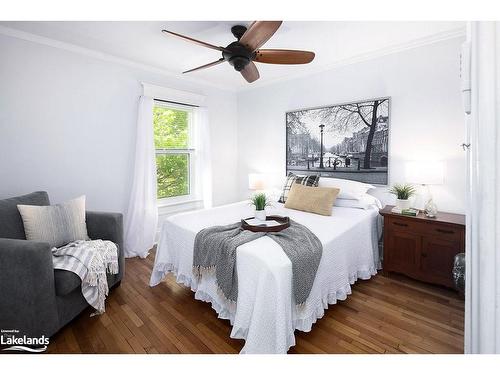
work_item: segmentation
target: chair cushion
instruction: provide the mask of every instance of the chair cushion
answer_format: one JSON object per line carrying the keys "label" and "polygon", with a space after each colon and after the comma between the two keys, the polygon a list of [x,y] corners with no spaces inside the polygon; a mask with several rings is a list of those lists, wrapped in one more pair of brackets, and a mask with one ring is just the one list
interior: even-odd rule
{"label": "chair cushion", "polygon": [[47,192],[42,191],[38,191],[26,195],[10,198],[0,200],[0,238],[22,239],[26,239],[23,222],[17,206],[18,204],[44,206],[50,205],[49,198]]}
{"label": "chair cushion", "polygon": [[[68,294],[72,292],[76,289],[81,289],[81,281],[79,277],[74,273],[70,271],[55,269],[54,272],[55,287],[55,291],[57,296],[63,296]],[[106,274],[109,288],[113,287],[119,281],[118,274],[114,275],[109,273]]]}
{"label": "chair cushion", "polygon": [[55,289],[56,295],[61,296],[66,295],[73,291],[77,288],[81,288],[81,281],[79,277],[74,273],[70,271],[55,269],[54,272],[55,285]]}

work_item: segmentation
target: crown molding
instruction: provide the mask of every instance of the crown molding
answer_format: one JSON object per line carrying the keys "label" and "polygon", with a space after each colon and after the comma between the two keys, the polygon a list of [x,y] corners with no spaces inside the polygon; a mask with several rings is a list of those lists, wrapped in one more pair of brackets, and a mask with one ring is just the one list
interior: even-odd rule
{"label": "crown molding", "polygon": [[407,42],[397,44],[354,56],[349,58],[320,66],[315,67],[305,72],[287,75],[286,77],[281,77],[264,81],[258,81],[254,84],[239,88],[236,92],[245,92],[261,88],[267,86],[313,75],[319,73],[336,69],[350,65],[405,51],[423,46],[461,37],[466,38],[466,26],[434,34]]}
{"label": "crown molding", "polygon": [[236,90],[223,85],[219,85],[199,78],[190,77],[164,69],[156,67],[124,58],[118,57],[114,55],[88,48],[50,38],[8,27],[0,25],[0,34],[11,37],[71,52],[100,60],[117,64],[135,69],[140,70],[173,78],[199,85],[206,86],[229,92],[235,92]]}
{"label": "crown molding", "polygon": [[261,88],[267,86],[313,75],[319,73],[336,69],[350,65],[405,51],[411,49],[447,40],[466,36],[466,27],[462,27],[430,35],[425,37],[402,43],[386,47],[338,61],[332,63],[314,67],[307,71],[273,79],[257,81],[250,85],[239,87],[230,87],[218,84],[199,78],[183,75],[167,70],[95,50],[64,42],[0,25],[0,34],[48,46],[64,50],[109,62],[118,64],[136,69],[177,79],[195,84],[214,88],[228,92],[236,93],[245,92]]}

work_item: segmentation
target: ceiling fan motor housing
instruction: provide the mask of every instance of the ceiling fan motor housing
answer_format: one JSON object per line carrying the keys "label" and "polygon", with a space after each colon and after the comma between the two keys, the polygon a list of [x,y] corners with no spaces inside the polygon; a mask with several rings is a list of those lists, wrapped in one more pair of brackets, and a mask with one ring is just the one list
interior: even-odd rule
{"label": "ceiling fan motor housing", "polygon": [[239,41],[241,38],[247,30],[247,27],[242,25],[235,25],[231,27],[231,31],[235,38],[237,38]]}
{"label": "ceiling fan motor housing", "polygon": [[250,62],[254,53],[250,51],[242,44],[238,42],[233,42],[226,47],[227,52],[223,50],[222,54],[225,60],[229,62],[233,66],[236,71],[240,71],[244,69]]}

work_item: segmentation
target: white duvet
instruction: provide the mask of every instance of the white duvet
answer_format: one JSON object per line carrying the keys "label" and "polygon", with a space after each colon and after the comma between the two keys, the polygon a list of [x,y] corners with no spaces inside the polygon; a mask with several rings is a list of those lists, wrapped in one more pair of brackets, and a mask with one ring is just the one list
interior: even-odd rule
{"label": "white duvet", "polygon": [[196,233],[205,227],[234,223],[244,218],[253,216],[253,209],[246,201],[215,208],[179,214],[169,217],[163,225],[150,284],[154,286],[161,282],[169,272],[173,272],[178,282],[190,287],[197,299],[210,302],[220,318],[229,319],[233,326],[231,337],[246,340],[241,353],[285,353],[295,344],[294,329],[309,332],[313,323],[324,315],[324,310],[339,300],[344,300],[352,292],[350,287],[358,278],[369,279],[379,268],[378,240],[380,232],[378,206],[365,210],[357,208],[333,207],[333,216],[323,216],[284,208],[280,203],[267,213],[285,215],[309,228],[323,243],[323,254],[310,295],[304,306],[296,307],[293,300],[291,263],[279,245],[267,236],[240,246],[237,250],[238,298],[236,306],[227,304],[217,290],[214,276],[205,276],[198,282],[192,273],[193,246]]}

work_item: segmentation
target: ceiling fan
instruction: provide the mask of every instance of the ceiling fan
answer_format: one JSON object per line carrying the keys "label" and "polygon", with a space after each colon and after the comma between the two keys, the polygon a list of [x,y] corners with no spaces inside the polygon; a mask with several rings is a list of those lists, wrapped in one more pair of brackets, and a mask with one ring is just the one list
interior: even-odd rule
{"label": "ceiling fan", "polygon": [[233,66],[235,70],[240,72],[245,79],[250,83],[256,81],[260,76],[256,66],[254,62],[273,64],[306,64],[311,62],[315,56],[314,52],[296,50],[274,49],[260,49],[275,33],[281,25],[283,21],[255,21],[248,27],[241,25],[236,25],[231,28],[231,32],[237,40],[224,47],[217,46],[186,36],[167,30],[162,30],[162,32],[175,36],[202,46],[222,52],[222,56],[219,60],[182,72],[187,73],[208,68],[222,63],[226,61]]}

